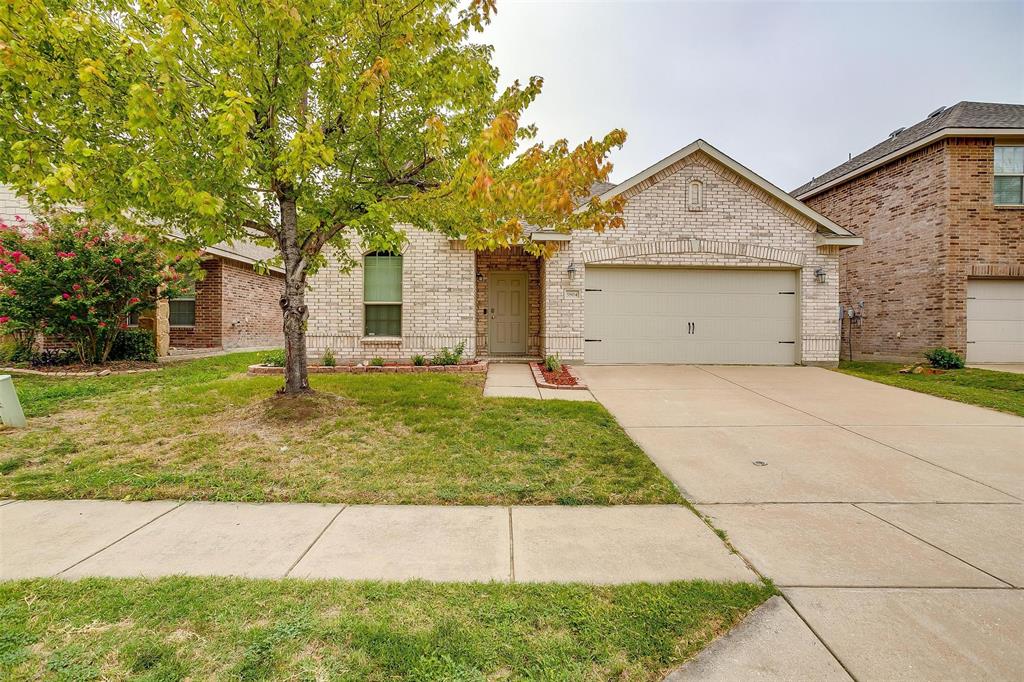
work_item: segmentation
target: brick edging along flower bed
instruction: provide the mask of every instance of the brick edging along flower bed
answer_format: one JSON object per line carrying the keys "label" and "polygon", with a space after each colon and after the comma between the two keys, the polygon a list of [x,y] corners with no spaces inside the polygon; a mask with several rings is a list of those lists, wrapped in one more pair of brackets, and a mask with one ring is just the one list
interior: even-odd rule
{"label": "brick edging along flower bed", "polygon": [[[410,365],[396,365],[374,366],[363,365],[309,366],[307,371],[311,374],[352,373],[482,373],[487,371],[487,362],[474,362],[455,365],[418,366]],[[257,364],[248,367],[248,373],[252,375],[276,375],[284,373],[284,368]]]}
{"label": "brick edging along flower bed", "polygon": [[576,381],[576,385],[567,385],[553,384],[546,381],[540,363],[531,362],[530,366],[536,385],[541,388],[546,388],[564,390],[588,390],[588,387],[574,371],[570,365],[563,365],[563,367]]}
{"label": "brick edging along flower bed", "polygon": [[0,374],[24,374],[38,376],[65,378],[86,378],[134,374],[157,371],[163,368],[160,367],[149,367],[117,370],[111,369],[105,369],[85,371],[44,371],[27,368],[7,367],[0,367]]}

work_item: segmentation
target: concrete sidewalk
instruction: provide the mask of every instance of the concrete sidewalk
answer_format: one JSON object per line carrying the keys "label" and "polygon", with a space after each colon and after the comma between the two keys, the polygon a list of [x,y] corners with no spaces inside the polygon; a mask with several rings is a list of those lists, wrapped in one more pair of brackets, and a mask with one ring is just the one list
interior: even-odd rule
{"label": "concrete sidewalk", "polygon": [[589,390],[576,390],[541,388],[537,386],[529,365],[524,363],[491,363],[488,367],[488,371],[483,392],[485,397],[515,397],[541,399],[555,399],[577,401],[595,401],[594,397]]}
{"label": "concrete sidewalk", "polygon": [[674,505],[587,507],[356,506],[305,504],[251,504],[165,501],[161,502],[70,501],[0,501],[0,578],[113,576],[230,575],[266,578],[287,577],[400,580],[617,583],[695,579],[726,581],[756,581],[756,577],[689,508]]}
{"label": "concrete sidewalk", "polygon": [[586,366],[579,370],[593,392],[658,466],[715,525],[728,533],[729,542],[758,572],[772,579],[784,594],[680,670],[672,680],[925,680],[1024,679],[1024,456],[1024,418],[819,369],[802,367]]}

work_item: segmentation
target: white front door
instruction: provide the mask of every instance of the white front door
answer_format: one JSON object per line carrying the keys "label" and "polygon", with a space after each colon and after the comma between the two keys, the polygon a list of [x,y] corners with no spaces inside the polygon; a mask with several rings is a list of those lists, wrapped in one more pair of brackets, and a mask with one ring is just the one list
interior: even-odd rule
{"label": "white front door", "polygon": [[491,272],[488,278],[488,349],[489,353],[525,355],[528,349],[528,277],[526,272]]}
{"label": "white front door", "polygon": [[792,364],[796,363],[799,326],[797,272],[790,270],[716,269],[649,267],[590,267],[586,269],[585,326],[585,361],[596,364],[666,363],[724,364]]}

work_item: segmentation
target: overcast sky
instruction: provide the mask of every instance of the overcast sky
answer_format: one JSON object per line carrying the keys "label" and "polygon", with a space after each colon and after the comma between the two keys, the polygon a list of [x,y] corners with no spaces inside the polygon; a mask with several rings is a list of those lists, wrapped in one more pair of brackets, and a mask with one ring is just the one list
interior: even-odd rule
{"label": "overcast sky", "polygon": [[963,100],[1024,103],[1024,3],[832,2],[801,3],[598,0],[552,1],[497,0],[498,13],[483,39],[493,45],[504,83],[538,74],[545,78],[544,92],[529,111],[526,122],[538,123],[543,141],[566,137],[573,143],[620,126],[630,134],[625,147],[614,156],[613,180],[622,181],[699,137],[788,191],[883,140],[892,130],[919,121],[936,108]]}

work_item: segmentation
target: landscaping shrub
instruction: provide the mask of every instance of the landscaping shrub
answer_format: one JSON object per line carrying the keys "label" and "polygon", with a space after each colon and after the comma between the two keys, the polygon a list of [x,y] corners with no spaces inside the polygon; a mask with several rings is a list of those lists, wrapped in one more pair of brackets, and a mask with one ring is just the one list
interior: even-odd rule
{"label": "landscaping shrub", "polygon": [[76,352],[69,349],[47,349],[38,352],[32,353],[29,360],[31,366],[36,368],[45,367],[65,366],[76,362],[79,358]]}
{"label": "landscaping shrub", "polygon": [[11,334],[27,343],[39,333],[66,339],[77,352],[79,361],[86,364],[107,361],[130,315],[152,305],[156,298],[178,296],[197,270],[197,260],[177,258],[138,238],[118,233],[96,224],[83,222],[81,216],[69,214],[55,217],[51,224],[39,222],[30,225],[19,219],[15,226],[0,223],[0,335]]}
{"label": "landscaping shrub", "polygon": [[413,366],[426,366],[426,359],[424,355],[420,354],[416,354],[411,357],[411,362]]}
{"label": "landscaping shrub", "polygon": [[333,367],[337,364],[332,349],[328,348],[325,351],[322,357],[322,366],[329,367]]}
{"label": "landscaping shrub", "polygon": [[429,364],[436,365],[456,365],[460,363],[465,349],[465,341],[458,343],[454,348],[442,347],[432,358]]}
{"label": "landscaping shrub", "polygon": [[274,367],[284,367],[286,363],[286,355],[284,349],[276,349],[265,353],[261,357],[261,363],[264,365]]}
{"label": "landscaping shrub", "polygon": [[383,367],[385,364],[385,360],[381,357],[374,357],[369,361],[369,365],[375,367]]}
{"label": "landscaping shrub", "polygon": [[960,369],[964,367],[964,360],[960,355],[955,352],[943,347],[939,347],[925,352],[925,357],[933,367],[943,369]]}
{"label": "landscaping shrub", "polygon": [[120,332],[117,336],[111,349],[109,357],[110,360],[119,360],[149,362],[157,362],[157,356],[154,334],[149,330],[143,329],[128,329]]}
{"label": "landscaping shrub", "polygon": [[556,373],[561,372],[562,367],[562,363],[557,355],[547,355],[544,361],[545,369],[549,372]]}
{"label": "landscaping shrub", "polygon": [[9,340],[0,341],[0,364],[14,364],[28,362],[31,356],[31,349],[23,344],[14,339]]}

